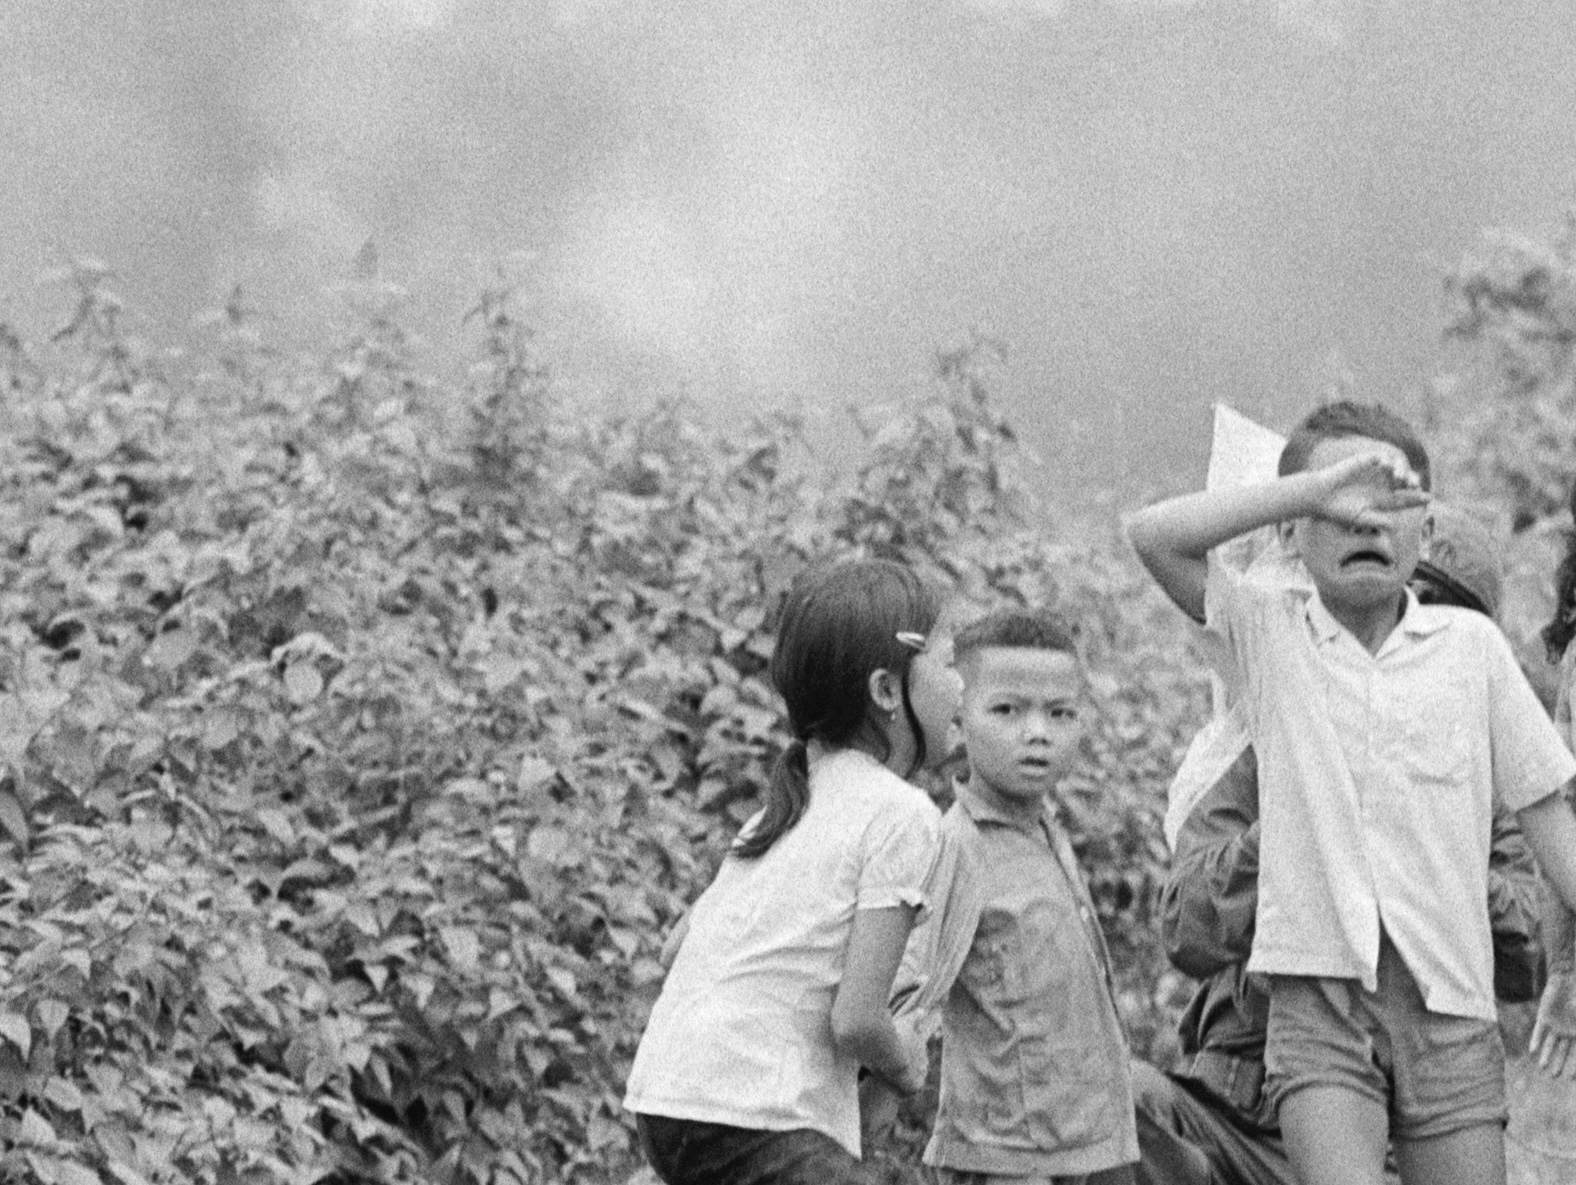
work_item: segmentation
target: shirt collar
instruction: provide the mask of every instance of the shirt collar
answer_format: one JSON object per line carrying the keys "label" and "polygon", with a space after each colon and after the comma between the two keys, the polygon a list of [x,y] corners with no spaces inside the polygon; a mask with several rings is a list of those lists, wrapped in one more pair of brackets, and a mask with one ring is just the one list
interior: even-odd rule
{"label": "shirt collar", "polygon": [[[967,781],[954,780],[953,787],[954,799],[975,823],[991,823],[1006,826],[1031,834],[1034,826],[1026,820],[1008,813],[988,802],[970,787]],[[1055,820],[1047,805],[1042,804],[1039,821],[1054,824]]]}
{"label": "shirt collar", "polygon": [[[1421,605],[1409,586],[1404,590],[1405,606],[1396,629],[1410,637],[1423,637],[1434,633],[1448,625],[1449,615],[1438,611],[1437,607]],[[1316,590],[1310,590],[1307,595],[1306,616],[1319,644],[1329,643],[1345,629],[1323,604]]]}
{"label": "shirt collar", "polygon": [[1408,588],[1406,592],[1407,603],[1399,627],[1410,636],[1421,637],[1430,635],[1444,628],[1449,624],[1450,614],[1443,611],[1441,606],[1425,606],[1418,601],[1412,590]]}

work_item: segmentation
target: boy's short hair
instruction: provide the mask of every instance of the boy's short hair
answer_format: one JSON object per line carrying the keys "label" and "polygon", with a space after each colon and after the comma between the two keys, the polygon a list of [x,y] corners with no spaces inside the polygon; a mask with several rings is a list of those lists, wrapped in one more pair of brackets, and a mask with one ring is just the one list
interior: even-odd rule
{"label": "boy's short hair", "polygon": [[1030,610],[1010,609],[995,611],[959,630],[953,639],[954,663],[961,665],[971,653],[988,648],[1020,648],[1064,652],[1078,657],[1075,628],[1061,616],[1049,610]]}
{"label": "boy's short hair", "polygon": [[1431,471],[1427,450],[1410,424],[1378,403],[1364,404],[1342,400],[1321,405],[1302,420],[1288,437],[1280,455],[1277,472],[1282,477],[1305,471],[1314,448],[1324,441],[1352,437],[1360,437],[1393,445],[1403,453],[1425,491],[1431,489]]}

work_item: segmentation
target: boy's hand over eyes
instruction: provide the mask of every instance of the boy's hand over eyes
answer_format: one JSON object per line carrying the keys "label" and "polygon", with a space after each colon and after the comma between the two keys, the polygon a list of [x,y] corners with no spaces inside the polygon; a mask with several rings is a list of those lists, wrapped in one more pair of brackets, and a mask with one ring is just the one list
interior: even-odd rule
{"label": "boy's hand over eyes", "polygon": [[1430,496],[1422,487],[1419,477],[1404,460],[1383,452],[1374,451],[1359,453],[1318,471],[1328,491],[1321,500],[1319,513],[1322,517],[1347,526],[1368,527],[1381,525],[1385,514],[1426,506]]}

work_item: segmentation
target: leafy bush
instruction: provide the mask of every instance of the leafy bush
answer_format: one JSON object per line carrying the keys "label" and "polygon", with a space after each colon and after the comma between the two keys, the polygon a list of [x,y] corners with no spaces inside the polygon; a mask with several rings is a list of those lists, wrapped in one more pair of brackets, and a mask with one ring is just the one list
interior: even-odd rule
{"label": "leafy bush", "polygon": [[[900,555],[976,599],[1060,604],[1081,622],[1104,706],[1066,810],[1121,962],[1123,1005],[1141,1048],[1164,1055],[1178,989],[1153,942],[1149,906],[1164,858],[1157,823],[1165,781],[1204,704],[1184,630],[1109,532],[1049,521],[1023,492],[1015,439],[989,400],[989,342],[942,357],[935,386],[866,420],[866,454],[847,482],[830,483],[785,415],[708,432],[681,406],[594,420],[560,407],[506,285],[485,291],[471,318],[478,336],[475,364],[457,385],[422,374],[400,322],[401,293],[377,280],[374,258],[346,293],[345,345],[322,366],[288,358],[238,291],[211,321],[212,349],[196,360],[159,356],[129,335],[106,269],[86,263],[67,275],[76,311],[52,341],[36,347],[0,331],[0,696],[0,1179],[47,1182],[621,1181],[638,1163],[619,1094],[659,977],[661,934],[707,882],[736,826],[753,810],[782,733],[766,674],[775,605],[803,563],[840,550]],[[922,1110],[884,1155],[909,1179]]]}
{"label": "leafy bush", "polygon": [[1552,575],[1571,523],[1567,506],[1576,467],[1576,235],[1576,215],[1567,215],[1560,231],[1546,239],[1495,229],[1464,257],[1446,285],[1453,305],[1446,337],[1457,347],[1449,369],[1435,385],[1430,425],[1447,496],[1460,497],[1489,512],[1509,531],[1507,598],[1502,620],[1533,683],[1552,705],[1556,670],[1547,662],[1538,635],[1552,608]]}

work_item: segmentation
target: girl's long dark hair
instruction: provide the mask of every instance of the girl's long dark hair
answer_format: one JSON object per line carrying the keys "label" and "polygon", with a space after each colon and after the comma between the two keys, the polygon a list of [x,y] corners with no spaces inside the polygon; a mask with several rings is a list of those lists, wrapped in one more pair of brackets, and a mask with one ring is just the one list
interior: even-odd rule
{"label": "girl's long dark hair", "polygon": [[792,741],[773,769],[762,816],[751,832],[735,841],[731,854],[746,859],[760,856],[797,823],[809,801],[807,743],[814,740],[836,750],[862,739],[884,746],[885,736],[870,714],[869,675],[880,669],[894,671],[901,680],[903,707],[919,745],[916,767],[924,761],[924,739],[908,697],[907,672],[915,651],[897,640],[897,633],[929,634],[941,613],[938,596],[907,567],[885,560],[856,560],[815,568],[800,576],[787,596],[778,627],[770,671],[774,685],[786,704]]}
{"label": "girl's long dark hair", "polygon": [[[1548,662],[1556,663],[1560,662],[1576,633],[1576,530],[1566,530],[1566,547],[1555,573],[1556,599],[1552,618],[1540,633],[1545,646]],[[1569,510],[1576,523],[1576,484],[1573,484],[1569,498]]]}

